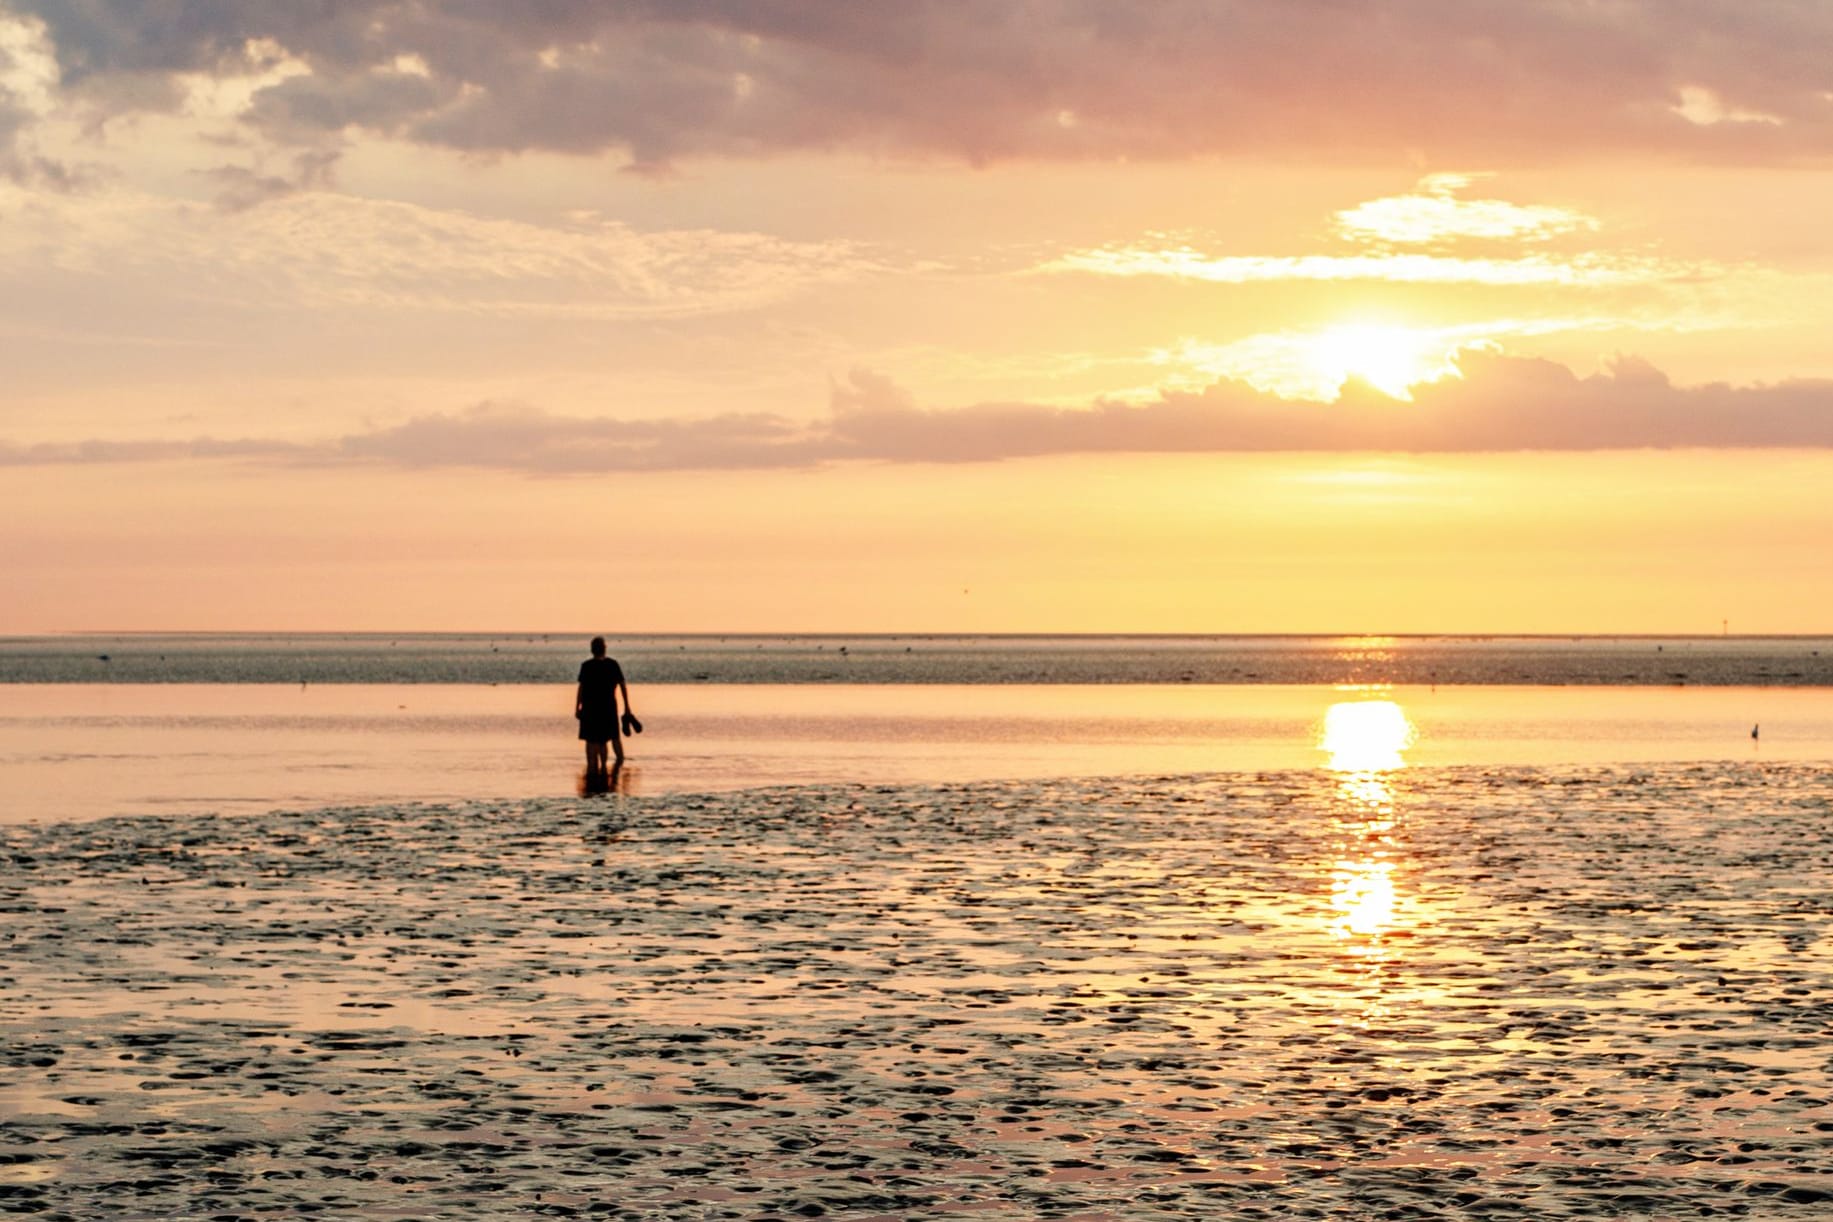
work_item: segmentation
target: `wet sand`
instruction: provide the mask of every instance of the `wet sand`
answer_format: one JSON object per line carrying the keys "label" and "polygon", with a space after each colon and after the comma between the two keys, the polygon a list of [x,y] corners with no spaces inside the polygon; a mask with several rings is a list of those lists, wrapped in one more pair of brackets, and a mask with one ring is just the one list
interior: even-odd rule
{"label": "wet sand", "polygon": [[52,1218],[928,1218],[1824,1218],[1833,1207],[1833,970],[1825,882],[1833,848],[1833,775],[1808,765],[1664,765],[1643,768],[1437,769],[902,787],[811,787],[731,793],[338,809],[245,817],[135,818],[0,828],[0,1209]]}

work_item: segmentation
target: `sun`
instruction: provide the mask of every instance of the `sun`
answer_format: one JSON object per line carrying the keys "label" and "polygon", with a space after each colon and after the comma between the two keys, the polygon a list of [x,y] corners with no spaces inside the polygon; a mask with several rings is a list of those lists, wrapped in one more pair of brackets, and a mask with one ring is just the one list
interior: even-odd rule
{"label": "sun", "polygon": [[1333,327],[1316,334],[1307,344],[1304,359],[1307,367],[1320,383],[1341,386],[1349,377],[1358,378],[1394,399],[1411,400],[1411,387],[1438,380],[1454,372],[1441,338],[1431,333],[1397,325],[1350,324]]}

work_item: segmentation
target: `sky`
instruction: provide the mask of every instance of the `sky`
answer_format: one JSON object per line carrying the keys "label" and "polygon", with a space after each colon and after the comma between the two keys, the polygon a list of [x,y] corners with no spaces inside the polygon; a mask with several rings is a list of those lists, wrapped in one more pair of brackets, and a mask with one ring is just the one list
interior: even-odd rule
{"label": "sky", "polygon": [[1813,0],[1171,0],[1141,6],[1094,0],[521,0],[0,0],[0,633],[129,630],[1084,632],[1810,633],[1833,629],[1833,55],[1833,7]]}

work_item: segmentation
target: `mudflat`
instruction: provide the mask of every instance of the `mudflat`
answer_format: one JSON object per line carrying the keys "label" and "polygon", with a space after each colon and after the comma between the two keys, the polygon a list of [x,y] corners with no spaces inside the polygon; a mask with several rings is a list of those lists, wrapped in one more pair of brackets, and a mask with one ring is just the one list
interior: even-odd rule
{"label": "mudflat", "polygon": [[1824,882],[1833,850],[1833,776],[1815,766],[1745,763],[1271,773],[923,786],[809,786],[716,794],[353,807],[239,817],[121,818],[0,828],[0,1207],[50,1218],[209,1217],[1022,1218],[1820,1218],[1833,1206],[1833,967]]}

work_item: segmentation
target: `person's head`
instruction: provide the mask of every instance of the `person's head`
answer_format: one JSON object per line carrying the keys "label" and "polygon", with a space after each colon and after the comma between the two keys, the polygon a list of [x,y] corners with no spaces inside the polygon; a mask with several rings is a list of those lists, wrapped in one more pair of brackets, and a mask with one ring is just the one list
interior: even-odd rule
{"label": "person's head", "polygon": [[606,643],[602,636],[593,638],[590,643],[590,648],[591,652],[594,657],[604,657],[606,650]]}

